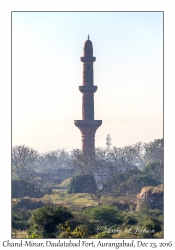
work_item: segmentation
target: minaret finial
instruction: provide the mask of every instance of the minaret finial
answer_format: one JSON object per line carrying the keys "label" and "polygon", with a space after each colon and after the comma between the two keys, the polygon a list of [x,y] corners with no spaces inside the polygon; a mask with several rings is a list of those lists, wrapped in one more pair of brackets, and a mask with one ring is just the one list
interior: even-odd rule
{"label": "minaret finial", "polygon": [[89,35],[91,34],[88,34],[88,41],[89,39]]}

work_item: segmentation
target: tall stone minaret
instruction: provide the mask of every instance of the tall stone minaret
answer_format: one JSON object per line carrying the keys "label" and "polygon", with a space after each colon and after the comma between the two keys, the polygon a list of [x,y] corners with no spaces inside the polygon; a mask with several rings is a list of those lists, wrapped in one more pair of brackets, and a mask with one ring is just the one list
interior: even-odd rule
{"label": "tall stone minaret", "polygon": [[102,120],[94,120],[94,94],[97,90],[97,86],[94,86],[93,79],[93,63],[96,59],[93,55],[93,48],[92,43],[89,39],[88,35],[88,40],[85,42],[84,47],[84,56],[80,58],[83,63],[83,77],[82,86],[79,86],[79,89],[82,94],[82,120],[75,120],[74,123],[80,130],[82,135],[82,150],[83,154],[87,154],[89,153],[94,154],[95,152],[95,135],[96,131],[101,124],[102,124]]}

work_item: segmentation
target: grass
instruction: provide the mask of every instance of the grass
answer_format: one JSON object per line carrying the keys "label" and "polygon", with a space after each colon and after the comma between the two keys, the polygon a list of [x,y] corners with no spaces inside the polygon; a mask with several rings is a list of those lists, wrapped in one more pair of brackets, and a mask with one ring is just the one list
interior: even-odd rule
{"label": "grass", "polygon": [[[42,198],[35,198],[25,197],[26,199],[26,205],[31,203],[42,202],[43,205],[46,205],[55,204],[68,207],[72,210],[76,211],[80,211],[86,207],[90,207],[99,205],[98,201],[93,199],[92,198],[90,194],[86,193],[67,194],[66,190],[62,191],[57,190],[52,193],[54,194],[46,195]],[[113,205],[117,206],[117,204],[136,204],[136,194],[135,196],[131,195],[133,196],[119,197],[116,198],[112,197],[101,197],[100,202],[101,205],[105,205],[105,204],[109,205]],[[19,199],[13,199],[12,204],[16,204],[21,201]]]}
{"label": "grass", "polygon": [[58,191],[53,194],[44,196],[42,199],[43,201],[50,200],[55,204],[66,206],[70,208],[82,209],[84,207],[93,206],[97,205],[97,201],[92,200],[91,195],[86,193],[70,194],[65,193],[67,192],[60,192]]}
{"label": "grass", "polygon": [[58,186],[62,187],[65,186],[63,187],[68,187],[69,184],[71,180],[71,178],[69,178],[65,180]]}
{"label": "grass", "polygon": [[[54,203],[52,204],[56,204],[69,207],[69,208],[81,210],[82,208],[87,207],[95,206],[99,205],[97,200],[92,199],[91,195],[86,193],[68,194],[65,192],[57,191],[50,195],[46,195],[41,199],[43,202],[47,202],[48,201]],[[110,197],[101,197],[101,201],[100,204],[103,205],[107,204],[110,205],[117,205],[117,203],[121,203],[122,204],[127,203],[132,204],[130,203],[136,204],[136,196],[131,195],[133,196],[123,197],[116,197],[118,198]]]}

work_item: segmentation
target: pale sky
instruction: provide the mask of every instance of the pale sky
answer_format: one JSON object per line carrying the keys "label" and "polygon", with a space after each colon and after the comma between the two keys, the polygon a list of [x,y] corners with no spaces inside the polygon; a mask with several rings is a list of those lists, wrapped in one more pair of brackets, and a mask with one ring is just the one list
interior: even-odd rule
{"label": "pale sky", "polygon": [[83,55],[83,47],[89,33],[93,46],[94,55],[96,59],[94,66],[94,85],[98,85],[98,89],[94,96],[95,119],[103,121],[96,133],[96,147],[105,147],[107,134],[111,135],[112,145],[117,147],[138,142],[148,142],[163,137],[163,12],[13,12],[12,17],[12,145],[24,144],[41,152],[63,148],[70,150],[74,148],[81,148],[81,134],[79,130],[74,124],[74,120],[81,120],[82,96],[78,88],[82,83],[82,63],[79,58]]}

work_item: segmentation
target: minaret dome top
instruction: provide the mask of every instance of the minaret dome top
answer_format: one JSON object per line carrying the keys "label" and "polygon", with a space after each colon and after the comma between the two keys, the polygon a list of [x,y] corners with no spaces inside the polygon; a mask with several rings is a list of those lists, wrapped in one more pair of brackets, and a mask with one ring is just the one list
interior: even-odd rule
{"label": "minaret dome top", "polygon": [[84,44],[84,48],[93,48],[92,43],[89,39],[87,40],[86,40]]}
{"label": "minaret dome top", "polygon": [[87,49],[92,49],[92,44],[91,40],[89,40],[89,34],[88,37],[87,36],[88,40],[86,40],[86,42],[84,44],[84,48]]}

